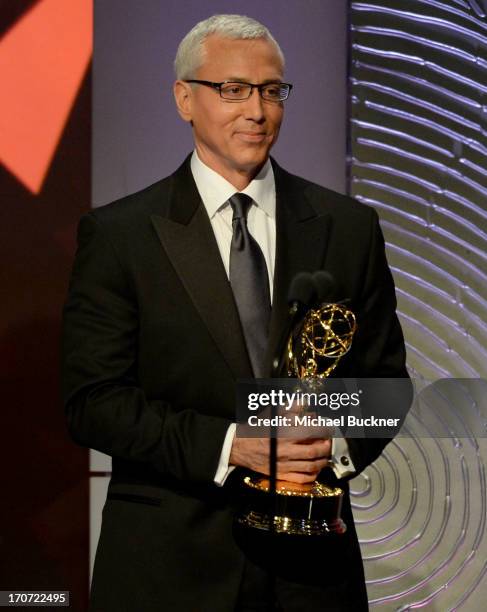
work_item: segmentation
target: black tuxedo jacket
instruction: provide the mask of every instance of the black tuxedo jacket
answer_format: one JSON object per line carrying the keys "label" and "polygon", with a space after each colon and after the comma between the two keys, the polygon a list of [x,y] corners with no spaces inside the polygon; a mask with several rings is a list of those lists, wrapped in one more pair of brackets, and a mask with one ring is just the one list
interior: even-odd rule
{"label": "black tuxedo jacket", "polygon": [[[107,612],[166,610],[228,612],[234,608],[245,559],[232,531],[238,469],[221,488],[213,483],[227,427],[234,419],[235,385],[238,378],[251,378],[251,369],[234,300],[205,208],[196,189],[188,159],[173,175],[135,194],[89,213],[80,220],[77,251],[64,316],[63,345],[63,395],[70,433],[76,442],[113,456],[113,469],[94,571],[91,609]],[[276,222],[277,238],[273,301],[267,361],[269,368],[287,312],[286,298],[291,278],[300,271],[329,270],[337,280],[337,299],[349,298],[359,325],[350,353],[343,359],[336,376],[406,377],[404,343],[397,317],[393,282],[386,262],[382,235],[373,209],[290,174],[273,162],[277,196]],[[351,580],[363,580],[360,555],[347,498],[344,511],[349,528],[341,543],[338,563]],[[359,472],[377,458],[386,442],[382,440],[348,440],[352,459]],[[327,543],[321,542],[323,559],[327,559]]]}

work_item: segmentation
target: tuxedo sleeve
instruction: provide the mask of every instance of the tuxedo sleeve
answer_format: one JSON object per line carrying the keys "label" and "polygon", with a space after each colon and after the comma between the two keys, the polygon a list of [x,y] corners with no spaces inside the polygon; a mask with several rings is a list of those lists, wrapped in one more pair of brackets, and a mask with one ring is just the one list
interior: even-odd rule
{"label": "tuxedo sleeve", "polygon": [[[384,240],[377,214],[374,209],[369,209],[371,213],[369,236],[368,258],[363,274],[362,290],[356,305],[357,327],[353,348],[354,373],[357,378],[408,378],[405,347],[402,330],[396,312],[397,305],[393,278],[386,259]],[[347,438],[350,455],[356,470],[355,476],[378,457],[390,438]]]}
{"label": "tuxedo sleeve", "polygon": [[78,243],[68,295],[63,314],[62,353],[62,390],[69,431],[75,442],[113,456],[149,464],[161,473],[182,480],[199,483],[213,483],[226,433],[230,424],[229,420],[200,413],[192,409],[176,409],[164,400],[147,398],[137,379],[137,346],[139,319],[137,300],[120,260],[103,227],[93,214],[89,213],[81,219],[78,230]]}

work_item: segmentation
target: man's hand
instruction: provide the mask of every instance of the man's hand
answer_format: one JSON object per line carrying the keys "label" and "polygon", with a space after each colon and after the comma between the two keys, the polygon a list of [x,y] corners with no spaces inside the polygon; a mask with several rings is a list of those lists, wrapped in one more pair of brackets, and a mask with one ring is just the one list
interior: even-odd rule
{"label": "man's hand", "polygon": [[[323,468],[327,466],[330,458],[332,443],[331,439],[279,439],[277,446],[277,479],[303,484],[313,482]],[[266,438],[240,438],[235,435],[230,456],[230,464],[247,468],[266,475],[270,473],[269,467],[270,441]]]}

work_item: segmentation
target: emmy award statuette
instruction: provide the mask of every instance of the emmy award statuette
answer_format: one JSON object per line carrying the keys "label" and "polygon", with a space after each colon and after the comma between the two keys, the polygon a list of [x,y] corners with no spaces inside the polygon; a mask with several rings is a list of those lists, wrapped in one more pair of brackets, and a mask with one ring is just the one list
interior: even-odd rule
{"label": "emmy award statuette", "polygon": [[[340,516],[343,492],[339,487],[332,487],[318,481],[307,484],[299,484],[281,480],[276,481],[275,492],[271,490],[270,479],[257,474],[244,477],[245,500],[244,509],[237,517],[237,521],[241,526],[283,534],[294,535],[320,535],[341,534],[345,532],[346,526]],[[318,388],[337,366],[340,360],[350,349],[357,325],[355,315],[341,303],[325,303],[315,309],[310,309],[299,324],[290,334],[287,344],[286,357],[287,373],[289,377],[298,379],[300,390],[311,391]],[[306,407],[300,407],[301,413],[306,414]]]}

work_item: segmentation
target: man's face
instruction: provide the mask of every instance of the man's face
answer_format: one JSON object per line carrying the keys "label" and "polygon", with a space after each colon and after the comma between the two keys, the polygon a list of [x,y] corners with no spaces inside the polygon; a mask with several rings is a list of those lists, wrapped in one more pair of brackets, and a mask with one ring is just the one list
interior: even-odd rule
{"label": "man's face", "polygon": [[[181,104],[177,103],[184,119],[192,122],[196,149],[203,162],[235,184],[231,177],[255,175],[267,159],[271,148],[277,138],[283,115],[283,104],[262,100],[255,87],[249,99],[237,102],[222,99],[218,91],[203,85],[190,87],[186,84],[186,115],[181,112]],[[213,35],[206,40],[204,61],[194,78],[213,82],[238,81],[254,83],[279,82],[283,77],[283,67],[274,45],[265,39],[245,40],[234,40]]]}

